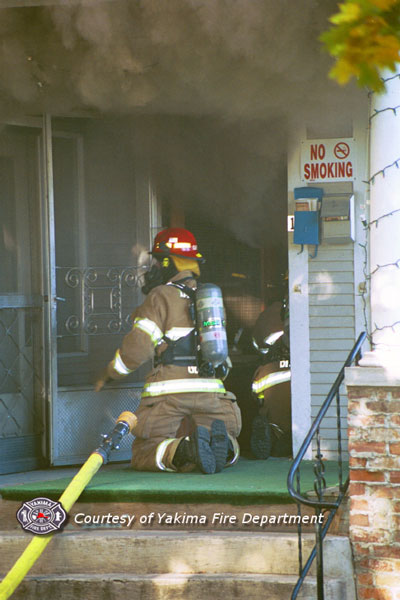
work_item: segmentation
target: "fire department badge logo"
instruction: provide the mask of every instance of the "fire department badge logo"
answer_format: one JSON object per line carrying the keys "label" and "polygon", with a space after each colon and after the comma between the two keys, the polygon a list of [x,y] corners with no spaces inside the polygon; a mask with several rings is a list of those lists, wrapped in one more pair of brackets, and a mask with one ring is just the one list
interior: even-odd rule
{"label": "fire department badge logo", "polygon": [[60,503],[43,497],[39,497],[28,502],[24,502],[18,511],[16,516],[23,529],[39,535],[45,535],[60,530],[66,519],[67,515]]}

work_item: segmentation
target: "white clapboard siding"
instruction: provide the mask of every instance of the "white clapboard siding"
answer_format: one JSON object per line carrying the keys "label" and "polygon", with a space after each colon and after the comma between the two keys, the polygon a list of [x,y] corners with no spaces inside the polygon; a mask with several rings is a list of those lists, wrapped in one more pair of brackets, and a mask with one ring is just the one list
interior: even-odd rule
{"label": "white clapboard siding", "polygon": [[[320,329],[326,328],[327,324],[329,325],[329,329],[346,329],[346,337],[348,337],[348,333],[347,329],[354,328],[354,316],[344,317],[331,317],[316,316],[312,317],[313,327]],[[310,298],[310,301],[315,301],[315,298]]]}
{"label": "white clapboard siding", "polygon": [[348,312],[347,305],[343,306],[334,306],[331,305],[327,306],[314,306],[310,307],[310,315],[317,317],[321,316],[326,317],[326,316],[331,318],[336,317],[340,318],[345,317]]}
{"label": "white clapboard siding", "polygon": [[331,388],[332,384],[335,380],[336,374],[332,373],[328,373],[314,372],[314,374],[312,378],[312,382],[315,383],[324,383],[329,385],[329,389]]}
{"label": "white clapboard siding", "polygon": [[316,283],[330,283],[334,284],[339,283],[348,283],[352,284],[351,277],[351,273],[339,271],[340,272],[332,272],[328,273],[324,271],[321,273],[313,271],[309,273],[309,282]]}
{"label": "white clapboard siding", "polygon": [[[309,258],[309,303],[310,325],[311,410],[312,418],[316,416],[340,370],[354,344],[355,339],[354,284],[354,252],[352,244],[336,246],[323,244],[318,250],[318,255],[313,259]],[[324,458],[337,458],[337,428],[336,405],[335,399],[321,426],[321,447]],[[347,400],[345,388],[342,384],[340,391],[341,420],[343,441],[342,446],[344,453],[343,458],[347,458],[347,434],[346,430]]]}
{"label": "white clapboard siding", "polygon": [[[323,460],[326,458],[337,459],[338,455],[338,448],[336,439],[329,439],[325,438],[321,443],[321,453],[323,456]],[[347,462],[348,458],[348,442],[347,438],[342,440],[341,448],[342,450],[342,460]]]}
{"label": "white clapboard siding", "polygon": [[337,351],[342,352],[344,345],[347,341],[352,345],[353,340],[347,340],[349,339],[344,337],[336,338],[329,339],[319,338],[310,340],[310,350],[314,352],[326,351],[328,350],[333,351]]}
{"label": "white clapboard siding", "polygon": [[[312,407],[312,415],[316,414],[319,410],[326,397],[330,390],[330,385],[327,392],[323,393],[320,388],[321,387],[316,388],[316,386],[312,385],[311,388],[313,398],[315,401]],[[326,414],[332,416],[336,416],[337,408],[336,397],[332,402]],[[346,396],[345,392],[340,394],[340,411],[342,416],[347,414],[347,406],[344,406],[342,399]]]}
{"label": "white clapboard siding", "polygon": [[[331,385],[327,384],[328,383],[323,384],[319,383],[313,383],[311,386],[311,392],[314,397],[321,396],[324,400],[331,389]],[[313,406],[312,408],[312,412],[316,412],[315,411],[317,407]],[[328,410],[332,410],[333,404],[332,404],[330,409]]]}

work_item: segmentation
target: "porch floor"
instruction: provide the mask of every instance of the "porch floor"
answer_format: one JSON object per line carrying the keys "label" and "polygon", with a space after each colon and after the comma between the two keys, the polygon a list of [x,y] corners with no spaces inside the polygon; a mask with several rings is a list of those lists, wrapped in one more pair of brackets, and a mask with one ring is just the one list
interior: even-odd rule
{"label": "porch floor", "polygon": [[[216,475],[208,476],[198,473],[153,473],[132,471],[128,463],[105,465],[94,477],[80,496],[79,502],[159,502],[171,504],[186,503],[227,503],[240,506],[263,504],[289,504],[293,502],[287,490],[287,477],[291,463],[289,458],[271,458],[267,460],[252,460],[241,458],[235,467],[226,469]],[[23,501],[42,496],[57,500],[79,469],[69,467],[0,476],[0,495],[4,500]],[[313,490],[314,482],[313,461],[305,461],[301,468],[301,492]],[[336,461],[324,461],[326,486],[333,487],[338,484],[338,470]],[[344,467],[344,478],[347,474],[347,463]]]}

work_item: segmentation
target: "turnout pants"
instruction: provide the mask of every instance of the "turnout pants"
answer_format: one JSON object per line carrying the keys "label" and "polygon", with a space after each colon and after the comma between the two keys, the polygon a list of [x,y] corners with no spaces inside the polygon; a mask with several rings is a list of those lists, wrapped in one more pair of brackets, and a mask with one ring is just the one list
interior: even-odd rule
{"label": "turnout pants", "polygon": [[142,399],[140,406],[136,413],[138,421],[132,433],[136,436],[132,446],[132,467],[140,471],[177,470],[172,462],[177,448],[181,440],[188,435],[195,426],[202,425],[209,429],[216,418],[224,422],[228,433],[231,437],[236,439],[241,429],[241,414],[234,395],[228,392],[222,393],[196,392],[198,393],[167,395]]}

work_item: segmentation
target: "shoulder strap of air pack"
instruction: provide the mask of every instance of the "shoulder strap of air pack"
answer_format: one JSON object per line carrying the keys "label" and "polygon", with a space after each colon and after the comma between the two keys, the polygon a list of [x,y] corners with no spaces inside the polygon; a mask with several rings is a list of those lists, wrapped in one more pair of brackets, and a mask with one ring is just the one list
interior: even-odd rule
{"label": "shoulder strap of air pack", "polygon": [[193,279],[194,278],[189,276],[177,282],[169,282],[165,285],[167,285],[175,287],[185,294],[185,295],[193,301],[194,301],[196,293],[196,289],[188,286],[183,283],[185,281]]}
{"label": "shoulder strap of air pack", "polygon": [[194,330],[186,336],[177,340],[171,340],[168,336],[164,335],[162,339],[168,346],[166,350],[159,356],[158,363],[167,364],[173,364],[183,366],[197,366],[197,329],[195,303],[196,290],[184,284],[183,282],[194,278],[188,277],[176,282],[169,282],[165,284],[175,287],[188,298],[190,299],[189,312],[194,325]]}
{"label": "shoulder strap of air pack", "polygon": [[196,288],[192,288],[184,284],[183,282],[188,280],[192,280],[194,278],[189,276],[177,282],[169,282],[166,284],[177,288],[186,296],[191,300],[189,308],[189,312],[196,329],[197,328],[196,317],[195,301],[196,295]]}

